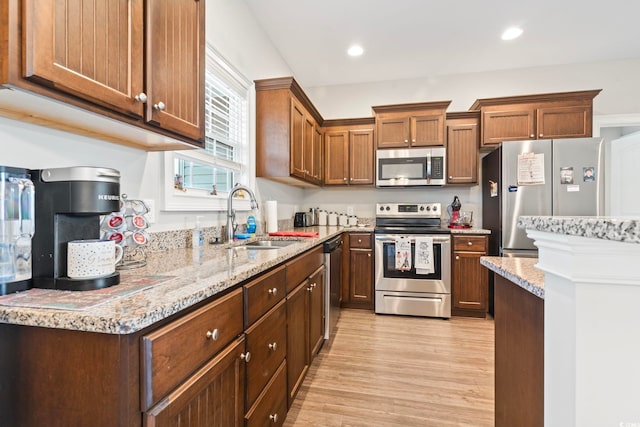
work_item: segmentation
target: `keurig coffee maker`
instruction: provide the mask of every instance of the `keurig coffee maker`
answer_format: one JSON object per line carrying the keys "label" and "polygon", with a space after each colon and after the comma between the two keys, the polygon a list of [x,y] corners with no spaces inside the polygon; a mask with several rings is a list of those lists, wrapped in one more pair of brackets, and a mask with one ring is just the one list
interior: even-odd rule
{"label": "keurig coffee maker", "polygon": [[119,211],[120,175],[117,170],[107,168],[89,167],[69,167],[52,169],[32,170],[31,174],[35,187],[35,214],[37,231],[33,240],[33,287],[72,290],[91,290],[103,288],[118,284],[120,279],[118,272],[99,277],[76,278],[72,279],[67,276],[67,245],[69,241],[80,240],[100,239],[100,215],[108,214],[115,211]]}

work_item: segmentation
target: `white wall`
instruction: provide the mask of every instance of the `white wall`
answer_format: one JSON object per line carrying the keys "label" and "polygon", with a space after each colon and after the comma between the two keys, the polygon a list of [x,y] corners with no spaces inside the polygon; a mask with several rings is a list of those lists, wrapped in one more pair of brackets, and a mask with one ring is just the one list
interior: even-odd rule
{"label": "white wall", "polygon": [[640,185],[640,176],[638,173],[638,166],[640,163],[640,132],[636,132],[611,141],[611,164],[607,182],[607,192],[610,196],[610,202],[608,208],[608,215],[615,216],[625,216],[640,217],[640,199],[638,196]]}
{"label": "white wall", "polygon": [[[595,112],[599,114],[640,113],[640,80],[634,77],[640,74],[640,60],[616,62],[472,74],[344,86],[304,88],[324,118],[371,116],[371,105],[443,100],[452,100],[451,111],[467,109],[476,98],[532,93],[603,88],[603,92],[595,100]],[[6,119],[0,118],[0,164],[33,168],[84,165],[112,167],[122,172],[121,189],[132,198],[154,199],[158,207],[161,203],[163,157],[161,153],[150,153]],[[345,212],[347,206],[353,206],[359,216],[373,216],[373,204],[379,201],[440,202],[445,206],[450,203],[454,195],[459,195],[464,207],[475,211],[476,224],[480,224],[480,187],[430,188],[415,190],[368,190],[334,189],[303,190],[260,179],[255,182],[259,200],[275,199],[279,200],[279,219],[290,218],[294,210],[317,206]],[[249,80],[292,75],[291,70],[263,32],[244,3],[236,0],[207,0],[207,40]],[[195,212],[174,213],[156,211],[157,222],[150,231],[192,227],[195,217]],[[205,225],[222,222],[225,218],[219,212],[205,215]],[[255,143],[255,128],[250,131],[252,149]],[[255,111],[250,122],[255,124]]]}

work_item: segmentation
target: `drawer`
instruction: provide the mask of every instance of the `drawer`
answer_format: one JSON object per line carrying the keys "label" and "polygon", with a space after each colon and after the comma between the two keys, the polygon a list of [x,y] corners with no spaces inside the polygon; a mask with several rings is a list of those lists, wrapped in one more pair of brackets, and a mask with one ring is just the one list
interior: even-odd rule
{"label": "drawer", "polygon": [[372,237],[370,233],[350,233],[349,238],[349,248],[353,248],[372,249]]}
{"label": "drawer", "polygon": [[286,269],[284,265],[274,270],[261,276],[255,280],[249,283],[244,286],[245,318],[245,327],[249,326],[280,301],[284,299],[286,295]]}
{"label": "drawer", "polygon": [[246,422],[246,427],[277,426],[282,426],[286,417],[287,405],[286,361],[283,361],[276,373],[267,386],[253,407],[252,406],[245,416]]}
{"label": "drawer", "polygon": [[487,252],[487,242],[488,240],[486,236],[453,236],[453,247],[454,251],[464,251],[483,252]]}
{"label": "drawer", "polygon": [[286,301],[283,300],[250,328],[246,330],[247,351],[252,355],[247,365],[247,407],[251,407],[286,356]]}
{"label": "drawer", "polygon": [[299,284],[312,274],[320,266],[324,263],[324,257],[323,248],[321,245],[316,248],[310,250],[291,261],[286,263],[287,273],[287,292],[289,292],[296,288]]}
{"label": "drawer", "polygon": [[192,373],[235,338],[243,332],[242,311],[242,289],[238,289],[142,337],[141,348],[142,377],[141,391],[143,412],[182,382]]}

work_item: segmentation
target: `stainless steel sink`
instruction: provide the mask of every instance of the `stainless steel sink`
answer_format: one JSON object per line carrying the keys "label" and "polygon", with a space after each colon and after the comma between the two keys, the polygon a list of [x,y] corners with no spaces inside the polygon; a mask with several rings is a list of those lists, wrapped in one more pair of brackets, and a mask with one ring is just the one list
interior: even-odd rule
{"label": "stainless steel sink", "polygon": [[287,247],[298,242],[294,240],[258,240],[246,244],[244,247],[252,249],[277,249]]}

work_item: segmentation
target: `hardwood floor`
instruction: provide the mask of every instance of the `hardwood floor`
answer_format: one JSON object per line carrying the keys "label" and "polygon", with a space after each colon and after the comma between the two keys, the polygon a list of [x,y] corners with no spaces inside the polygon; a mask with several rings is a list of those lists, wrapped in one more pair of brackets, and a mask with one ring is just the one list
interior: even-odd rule
{"label": "hardwood floor", "polygon": [[449,320],[398,316],[377,315],[367,310],[344,309],[341,314],[335,339],[330,348],[324,348],[313,364],[284,423],[285,427],[399,427],[494,426],[494,320],[455,317]]}

